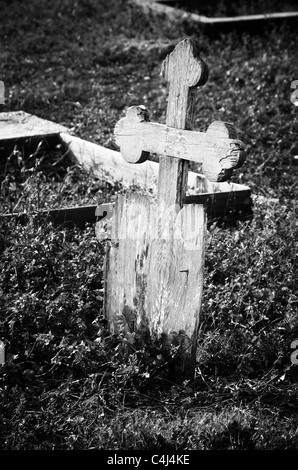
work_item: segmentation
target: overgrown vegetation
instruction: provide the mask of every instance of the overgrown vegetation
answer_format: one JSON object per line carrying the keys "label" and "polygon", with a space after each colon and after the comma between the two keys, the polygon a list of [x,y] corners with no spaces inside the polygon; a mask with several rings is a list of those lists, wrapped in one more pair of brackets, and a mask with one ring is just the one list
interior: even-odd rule
{"label": "overgrown vegetation", "polygon": [[[297,299],[297,125],[297,109],[290,101],[292,80],[298,79],[296,33],[285,27],[263,31],[259,34],[229,33],[217,39],[201,33],[191,23],[169,24],[164,17],[147,16],[137,7],[124,0],[106,2],[89,0],[21,3],[1,1],[1,78],[6,84],[7,102],[3,110],[23,110],[71,127],[82,137],[113,148],[112,133],[114,125],[128,105],[143,103],[150,109],[152,118],[163,122],[165,117],[167,88],[159,76],[161,60],[177,41],[189,34],[197,35],[203,55],[210,68],[210,81],[197,95],[196,128],[204,130],[213,120],[220,119],[235,123],[248,150],[247,164],[233,179],[248,184],[256,196],[253,221],[225,231],[214,225],[210,228],[195,382],[169,382],[163,375],[171,356],[156,339],[150,347],[138,350],[123,336],[111,336],[101,312],[104,245],[95,238],[94,228],[62,230],[53,227],[49,221],[32,215],[26,225],[1,218],[0,233],[1,270],[0,275],[0,337],[6,346],[6,362],[1,368],[1,397],[0,448],[5,449],[152,449],[159,450],[224,449],[297,449],[297,365],[291,363],[291,343],[298,338]],[[5,174],[1,182],[1,203],[5,210],[29,210],[71,203],[101,202],[113,199],[122,188],[98,181],[81,169],[64,164],[59,148],[52,149],[53,163],[60,162],[59,170],[50,164],[43,152],[35,154],[25,163],[18,147],[3,168]]]}

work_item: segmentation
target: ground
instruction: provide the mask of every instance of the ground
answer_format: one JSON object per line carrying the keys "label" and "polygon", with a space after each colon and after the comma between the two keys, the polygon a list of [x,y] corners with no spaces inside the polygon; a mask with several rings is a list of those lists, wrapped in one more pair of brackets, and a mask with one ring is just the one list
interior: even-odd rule
{"label": "ground", "polygon": [[[1,371],[2,389],[0,447],[6,449],[297,449],[297,367],[292,342],[298,338],[296,273],[297,215],[297,108],[294,104],[292,82],[298,79],[297,52],[297,33],[286,25],[265,27],[256,32],[227,32],[210,35],[189,21],[168,22],[165,16],[147,15],[129,0],[91,1],[23,1],[1,1],[1,25],[0,78],[6,85],[6,103],[2,110],[22,110],[67,126],[78,136],[115,149],[112,137],[114,125],[130,105],[143,104],[150,110],[152,119],[165,122],[167,86],[160,76],[161,61],[180,39],[191,35],[199,41],[202,56],[210,68],[209,81],[198,93],[194,128],[204,131],[213,120],[226,120],[236,125],[240,139],[247,145],[247,163],[232,179],[250,186],[255,200],[253,221],[240,223],[228,231],[215,225],[210,228],[206,262],[205,285],[199,335],[196,379],[192,382],[169,381],[165,374],[171,352],[167,357],[157,340],[149,349],[137,350],[123,338],[109,335],[100,311],[102,304],[102,278],[104,247],[95,237],[93,226],[84,230],[60,231],[32,216],[26,226],[1,220],[0,237],[1,267],[0,336],[6,344],[7,360]],[[78,168],[65,165],[60,173],[43,171],[33,154],[30,178],[17,162],[22,157],[20,148],[10,160],[10,168],[17,180],[1,187],[1,195],[12,208],[23,203],[29,208],[65,202],[100,202],[115,198],[123,189],[98,181]],[[56,160],[60,159],[59,149],[52,149]]]}

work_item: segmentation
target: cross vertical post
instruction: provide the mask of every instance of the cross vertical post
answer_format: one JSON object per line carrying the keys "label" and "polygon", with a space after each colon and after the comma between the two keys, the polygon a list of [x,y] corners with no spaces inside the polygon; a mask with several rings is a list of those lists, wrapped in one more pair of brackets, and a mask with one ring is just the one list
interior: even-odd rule
{"label": "cross vertical post", "polygon": [[[198,48],[195,42],[189,39],[185,39],[178,44],[172,53],[167,56],[163,63],[161,74],[169,83],[169,93],[166,120],[166,124],[171,127],[182,129],[191,129],[193,126],[193,121],[196,87],[202,86],[207,82],[208,76],[208,68],[205,62],[200,58]],[[181,208],[186,193],[188,166],[188,161],[178,160],[161,155],[160,160],[158,190],[158,201],[166,205],[178,204]]]}

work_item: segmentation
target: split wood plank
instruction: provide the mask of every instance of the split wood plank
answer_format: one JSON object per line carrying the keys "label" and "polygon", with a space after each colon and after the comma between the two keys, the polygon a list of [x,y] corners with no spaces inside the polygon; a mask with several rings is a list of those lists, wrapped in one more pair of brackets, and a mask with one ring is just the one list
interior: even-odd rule
{"label": "split wood plank", "polygon": [[[184,206],[182,210],[178,207],[170,212],[166,211],[162,214],[158,205],[145,196],[136,194],[129,194],[118,198],[112,220],[112,229],[105,283],[106,287],[105,298],[108,302],[106,313],[112,332],[136,334],[136,341],[142,342],[150,335],[168,335],[167,341],[178,346],[183,353],[180,357],[179,368],[192,374],[194,370],[190,370],[190,357],[193,365],[195,349],[190,347],[196,342],[196,334],[202,295],[204,256],[196,256],[204,251],[206,218],[203,206],[193,204]],[[171,249],[169,254],[169,243]]]}

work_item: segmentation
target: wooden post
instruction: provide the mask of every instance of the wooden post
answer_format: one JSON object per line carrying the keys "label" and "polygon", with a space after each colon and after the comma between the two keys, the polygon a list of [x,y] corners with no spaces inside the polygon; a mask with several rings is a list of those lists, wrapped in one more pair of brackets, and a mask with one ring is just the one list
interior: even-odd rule
{"label": "wooden post", "polygon": [[157,203],[146,196],[133,193],[118,197],[111,222],[111,241],[107,251],[105,285],[105,310],[112,332],[120,332],[136,341],[147,341],[151,335],[163,335],[167,345],[177,347],[177,354],[171,371],[173,380],[193,379],[194,373],[197,333],[202,296],[206,229],[206,211],[202,204],[182,204],[185,200],[188,166],[188,160],[201,161],[207,176],[215,181],[226,180],[233,170],[243,163],[243,145],[238,139],[234,127],[225,123],[212,123],[205,134],[188,130],[192,125],[195,87],[201,86],[207,81],[208,71],[206,64],[200,59],[197,46],[192,40],[186,39],[178,44],[175,49],[165,60],[162,67],[162,74],[170,82],[166,126],[150,123],[148,111],[142,106],[129,108],[126,117],[118,122],[115,129],[115,138],[125,159],[133,163],[143,163],[151,151],[161,153],[160,159]]}
{"label": "wooden post", "polygon": [[[193,205],[184,208],[179,214],[183,215],[181,222],[181,240],[160,241],[160,246],[156,253],[162,269],[156,284],[156,291],[160,287],[160,295],[164,296],[159,311],[155,311],[156,321],[163,322],[163,330],[168,336],[168,341],[179,348],[176,360],[169,371],[175,381],[179,377],[186,379],[193,379],[194,373],[198,323],[202,297],[206,226],[206,214],[202,205]],[[186,39],[178,44],[172,53],[163,61],[161,74],[169,83],[169,91],[166,121],[167,126],[180,129],[191,129],[193,125],[195,94],[195,87],[202,86],[208,81],[208,66],[200,59],[198,47],[193,41]],[[160,222],[162,224],[163,213],[167,212],[175,205],[181,209],[186,193],[187,187],[188,161],[161,156],[160,158],[158,188],[158,199]],[[185,242],[192,230],[198,236],[192,250],[186,249]]]}
{"label": "wooden post", "polygon": [[[193,125],[194,104],[196,87],[202,86],[207,82],[208,76],[208,68],[205,62],[200,59],[197,45],[188,38],[178,44],[172,53],[167,56],[162,65],[162,75],[170,83],[166,121],[167,126],[182,129],[191,129]],[[186,193],[186,187],[188,167],[188,162],[160,156],[158,197],[159,201],[167,205],[178,204],[182,208],[182,202]]]}

